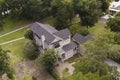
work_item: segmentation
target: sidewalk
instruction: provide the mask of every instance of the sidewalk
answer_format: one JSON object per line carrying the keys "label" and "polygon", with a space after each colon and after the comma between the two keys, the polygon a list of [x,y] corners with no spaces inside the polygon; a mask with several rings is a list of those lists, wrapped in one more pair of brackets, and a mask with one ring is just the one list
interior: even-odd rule
{"label": "sidewalk", "polygon": [[20,37],[22,38],[19,38],[12,40],[2,43],[0,43],[0,45],[4,45],[7,44],[20,40],[24,39],[24,37]]}

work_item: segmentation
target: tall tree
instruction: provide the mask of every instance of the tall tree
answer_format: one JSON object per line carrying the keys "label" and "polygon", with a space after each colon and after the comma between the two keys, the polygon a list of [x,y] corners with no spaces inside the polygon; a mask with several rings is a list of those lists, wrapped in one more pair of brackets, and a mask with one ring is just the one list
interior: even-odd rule
{"label": "tall tree", "polygon": [[101,3],[101,8],[102,12],[106,12],[108,10],[109,6],[110,0],[99,0]]}
{"label": "tall tree", "polygon": [[79,15],[81,20],[81,24],[88,27],[90,26],[90,27],[94,25],[98,20],[100,13],[100,3],[96,0],[80,0],[76,5],[76,7],[75,7],[77,11],[77,12]]}
{"label": "tall tree", "polygon": [[107,21],[107,25],[112,31],[116,32],[120,32],[120,17],[116,17],[114,18],[110,18],[108,22]]}
{"label": "tall tree", "polygon": [[0,2],[0,31],[2,28],[3,22],[2,17],[3,19],[2,14],[2,2]]}
{"label": "tall tree", "polygon": [[0,48],[0,76],[2,76],[5,72],[9,78],[13,78],[13,70],[10,65],[9,63],[11,62],[9,62],[10,58],[7,52],[3,50]]}
{"label": "tall tree", "polygon": [[53,50],[46,50],[46,51],[42,53],[38,59],[38,61],[41,61],[38,63],[42,63],[49,72],[51,72],[56,64],[57,64],[58,58],[58,54]]}
{"label": "tall tree", "polygon": [[56,21],[55,20],[55,25],[58,30],[64,29],[64,28],[68,27],[69,21],[68,22],[68,17],[67,13],[68,13],[66,9],[66,5],[61,1],[60,2],[58,5],[59,5],[57,11],[55,19]]}

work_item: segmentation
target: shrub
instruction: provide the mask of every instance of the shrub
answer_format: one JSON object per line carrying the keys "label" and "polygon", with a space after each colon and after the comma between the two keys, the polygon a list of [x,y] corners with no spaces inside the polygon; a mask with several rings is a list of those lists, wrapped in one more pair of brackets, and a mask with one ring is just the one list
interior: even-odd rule
{"label": "shrub", "polygon": [[116,33],[115,37],[114,38],[115,42],[118,44],[120,44],[120,33]]}
{"label": "shrub", "polygon": [[27,30],[24,36],[27,40],[28,39],[33,40],[34,39],[33,34],[34,33],[30,30]]}
{"label": "shrub", "polygon": [[27,41],[29,42],[26,42],[23,48],[23,51],[25,55],[25,57],[31,60],[33,60],[37,58],[39,54],[39,50],[35,44],[31,41]]}
{"label": "shrub", "polygon": [[89,34],[89,32],[87,28],[81,28],[79,32],[81,35],[85,36]]}

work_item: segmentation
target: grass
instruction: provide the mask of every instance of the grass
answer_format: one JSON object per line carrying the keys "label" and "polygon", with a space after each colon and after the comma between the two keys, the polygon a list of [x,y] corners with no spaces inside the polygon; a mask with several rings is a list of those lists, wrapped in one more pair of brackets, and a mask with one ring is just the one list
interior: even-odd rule
{"label": "grass", "polygon": [[105,26],[104,28],[105,24],[96,23],[95,26],[94,26],[90,28],[89,29],[90,35],[91,33],[94,37],[98,36],[98,34],[102,32],[104,29],[105,31]]}
{"label": "grass", "polygon": [[4,19],[4,23],[3,28],[0,32],[0,35],[4,34],[11,31],[21,27],[29,23],[30,23],[30,21],[23,19],[16,19],[8,17]]}
{"label": "grass", "polygon": [[49,18],[44,19],[46,20],[41,21],[41,23],[46,24],[50,24],[48,25],[54,26],[55,20],[53,17],[49,17]]}
{"label": "grass", "polygon": [[22,29],[16,32],[10,34],[6,36],[1,37],[0,39],[0,43],[6,42],[11,40],[19,38],[24,36],[25,33],[28,28],[23,28],[25,29]]}
{"label": "grass", "polygon": [[10,43],[6,45],[2,45],[1,47],[5,50],[10,50],[10,54],[13,56],[15,56],[11,59],[11,63],[14,64],[18,62],[19,61],[24,58],[24,55],[22,51],[22,48],[26,40],[27,39],[23,39],[12,43]]}

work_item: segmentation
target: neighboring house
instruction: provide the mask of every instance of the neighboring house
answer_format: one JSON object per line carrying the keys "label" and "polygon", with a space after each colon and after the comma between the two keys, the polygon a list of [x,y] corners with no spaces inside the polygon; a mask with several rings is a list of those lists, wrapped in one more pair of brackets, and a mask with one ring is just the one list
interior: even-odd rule
{"label": "neighboring house", "polygon": [[36,22],[31,25],[31,29],[33,32],[34,38],[36,42],[36,43],[39,47],[40,52],[41,51],[44,51],[46,49],[53,49],[58,52],[59,56],[61,57],[58,59],[63,61],[66,60],[70,58],[74,55],[78,53],[80,53],[79,45],[85,42],[91,38],[91,36],[89,35],[85,37],[84,37],[79,34],[78,33],[73,36],[73,41],[71,41],[71,34],[69,30],[68,29],[64,29],[59,31],[55,29],[55,28],[51,26],[46,24],[43,24]]}
{"label": "neighboring house", "polygon": [[109,14],[113,16],[115,16],[119,11],[120,13],[120,0],[118,1],[113,1],[110,3],[109,10]]}
{"label": "neighboring house", "polygon": [[106,15],[101,17],[101,21],[104,23],[106,23],[107,22],[109,18],[114,18],[117,13],[120,12],[120,0],[118,1],[113,1],[110,3],[109,10],[109,14]]}

